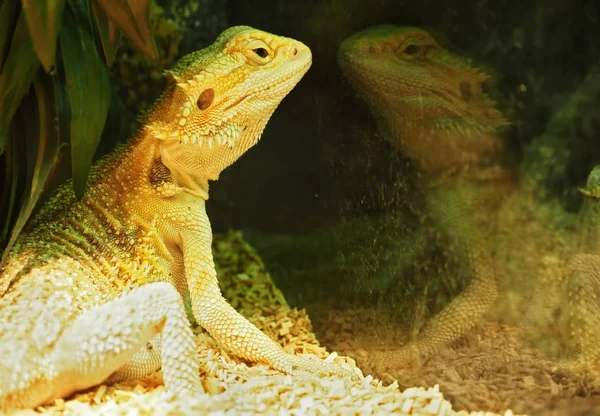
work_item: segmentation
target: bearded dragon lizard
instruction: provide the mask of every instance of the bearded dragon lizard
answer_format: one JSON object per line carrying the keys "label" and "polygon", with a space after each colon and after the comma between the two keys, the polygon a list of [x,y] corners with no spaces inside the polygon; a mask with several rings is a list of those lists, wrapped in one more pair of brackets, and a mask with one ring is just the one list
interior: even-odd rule
{"label": "bearded dragon lizard", "polygon": [[189,290],[194,318],[218,341],[236,355],[254,362],[263,362],[285,373],[307,371],[317,374],[347,374],[338,366],[289,354],[239,314],[224,299],[219,288],[211,251],[212,231],[205,209],[209,181],[218,179],[218,175],[258,141],[271,114],[311,66],[310,48],[295,40],[240,26],[225,30],[210,47],[184,56],[167,75],[171,83],[145,119],[137,136],[94,165],[83,200],[77,200],[69,183],[60,187],[13,247],[0,274],[0,409],[32,407],[103,382],[143,377],[161,367],[166,388],[176,393],[202,393],[194,339],[184,309],[183,298]]}
{"label": "bearded dragon lizard", "polygon": [[497,130],[508,124],[493,102],[482,90],[482,83],[488,76],[472,66],[468,60],[442,48],[430,33],[419,28],[384,25],[368,29],[348,38],[340,46],[338,60],[344,74],[355,89],[367,102],[382,134],[395,148],[416,161],[429,180],[429,204],[435,218],[451,237],[455,251],[461,254],[473,277],[472,283],[425,326],[414,343],[407,345],[384,361],[393,366],[403,360],[422,359],[431,355],[442,345],[456,339],[472,327],[497,298],[498,289],[490,252],[486,245],[486,233],[495,226],[494,213],[506,191],[512,189],[514,176],[510,166],[507,149]]}

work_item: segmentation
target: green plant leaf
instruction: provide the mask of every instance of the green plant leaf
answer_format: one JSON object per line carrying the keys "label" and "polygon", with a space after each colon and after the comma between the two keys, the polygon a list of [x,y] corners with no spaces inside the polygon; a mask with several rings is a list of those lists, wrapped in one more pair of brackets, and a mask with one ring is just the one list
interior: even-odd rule
{"label": "green plant leaf", "polygon": [[15,140],[10,136],[7,142],[6,151],[4,155],[4,173],[2,193],[2,202],[0,206],[1,219],[4,221],[0,234],[0,243],[4,243],[7,239],[11,228],[13,214],[17,192],[20,164]]}
{"label": "green plant leaf", "polygon": [[64,16],[63,24],[60,36],[60,43],[71,113],[70,122],[70,133],[73,187],[75,193],[78,198],[83,198],[89,172],[93,159],[106,119],[110,97],[108,72],[97,51],[92,37],[85,27],[77,22],[71,13],[67,12]]}
{"label": "green plant leaf", "polygon": [[9,130],[10,123],[25,94],[29,89],[30,85],[39,69],[40,63],[39,59],[34,50],[29,36],[23,12],[21,13],[14,31],[10,48],[5,64],[0,75],[0,156],[4,151],[7,137]]}
{"label": "green plant leaf", "polygon": [[55,64],[57,39],[59,33],[62,14],[66,0],[22,0],[23,8],[33,45],[45,70],[49,73],[53,70]]}
{"label": "green plant leaf", "polygon": [[[51,90],[52,82],[46,74],[37,78],[34,82],[35,97],[29,96],[24,102],[19,115],[22,120],[21,128],[14,128],[13,132],[18,131],[19,135],[25,140],[26,148],[28,178],[27,187],[18,216],[12,229],[10,238],[2,258],[3,263],[10,249],[14,244],[35,208],[51,171],[58,159],[59,134],[56,122],[56,113]],[[35,98],[37,99],[37,110],[35,106]]]}
{"label": "green plant leaf", "polygon": [[120,32],[119,30],[112,20],[108,19],[102,9],[97,2],[93,2],[93,8],[96,21],[102,44],[107,66],[111,67],[114,62],[115,55],[118,48],[118,43],[120,36]]}
{"label": "green plant leaf", "polygon": [[15,27],[19,13],[20,7],[20,2],[16,1],[5,1],[0,6],[0,71],[2,70]]}
{"label": "green plant leaf", "polygon": [[132,42],[137,49],[151,59],[156,59],[158,55],[150,27],[149,14],[150,8],[150,4],[149,0],[95,0],[100,6],[110,21],[114,22],[128,40]]}

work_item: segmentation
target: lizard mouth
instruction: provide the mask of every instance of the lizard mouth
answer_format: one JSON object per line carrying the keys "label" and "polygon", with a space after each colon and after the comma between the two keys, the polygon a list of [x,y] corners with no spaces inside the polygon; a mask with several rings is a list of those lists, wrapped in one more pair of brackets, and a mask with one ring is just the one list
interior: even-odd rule
{"label": "lizard mouth", "polygon": [[250,97],[253,94],[245,94],[223,109],[223,111],[227,111],[234,107],[238,106],[240,104]]}
{"label": "lizard mouth", "polygon": [[[261,89],[244,94],[231,103],[226,106],[222,111],[227,111],[235,107],[249,99],[282,86],[287,86],[290,91],[308,70],[312,63],[312,59],[307,59],[307,61],[301,66],[293,70],[275,82],[268,84]],[[293,80],[296,82],[289,82]]]}
{"label": "lizard mouth", "polygon": [[[284,76],[275,82],[267,85],[262,89],[249,95],[254,95],[266,92],[281,86],[284,85],[288,85],[290,91],[309,69],[312,64],[312,59],[309,57],[303,64],[290,71]],[[292,84],[289,82],[295,80]]]}

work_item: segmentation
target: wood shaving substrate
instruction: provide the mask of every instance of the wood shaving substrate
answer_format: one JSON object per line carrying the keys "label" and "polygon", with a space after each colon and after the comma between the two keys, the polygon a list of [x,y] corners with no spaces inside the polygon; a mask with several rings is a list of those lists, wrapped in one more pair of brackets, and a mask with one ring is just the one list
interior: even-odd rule
{"label": "wood shaving substrate", "polygon": [[[78,394],[66,400],[60,399],[49,405],[14,413],[19,414],[44,413],[74,415],[169,415],[204,414],[219,415],[234,414],[253,415],[357,415],[380,414],[415,415],[494,415],[486,412],[455,412],[436,386],[428,389],[414,387],[399,392],[397,381],[387,386],[371,376],[365,377],[352,359],[328,352],[320,346],[313,332],[311,323],[305,311],[290,308],[282,294],[274,285],[260,258],[236,231],[215,237],[213,248],[220,283],[224,294],[234,307],[267,334],[281,344],[286,351],[335,362],[359,376],[358,380],[329,377],[319,378],[309,374],[286,375],[259,364],[251,364],[230,355],[194,323],[194,330],[197,336],[197,352],[200,363],[200,371],[207,394],[193,397],[175,396],[165,391],[160,372],[144,379],[109,386],[103,385]],[[504,415],[513,415],[509,409]]]}

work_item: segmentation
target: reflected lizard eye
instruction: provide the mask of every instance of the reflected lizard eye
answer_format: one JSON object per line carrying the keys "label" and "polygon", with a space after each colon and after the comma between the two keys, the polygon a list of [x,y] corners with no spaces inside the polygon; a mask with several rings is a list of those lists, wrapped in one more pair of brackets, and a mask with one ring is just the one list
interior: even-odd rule
{"label": "reflected lizard eye", "polygon": [[414,55],[418,53],[422,50],[421,46],[412,44],[414,45],[408,45],[403,51],[404,54],[409,55]]}

